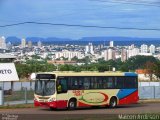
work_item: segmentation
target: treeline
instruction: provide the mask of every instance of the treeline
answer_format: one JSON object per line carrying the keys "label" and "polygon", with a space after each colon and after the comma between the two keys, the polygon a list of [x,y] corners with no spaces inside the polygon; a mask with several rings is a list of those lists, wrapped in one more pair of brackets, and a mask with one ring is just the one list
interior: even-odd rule
{"label": "treeline", "polygon": [[[26,64],[16,64],[16,68],[19,76],[20,78],[27,77],[32,73],[35,72],[49,72],[57,70],[62,71],[77,71],[75,72],[84,71],[98,71],[102,72],[104,71],[108,71],[112,70],[113,66],[116,70],[117,71],[122,71],[126,72],[130,71],[134,71],[137,69],[147,69],[147,71],[151,74],[155,74],[159,79],[160,77],[160,61],[157,59],[151,56],[135,56],[133,57],[128,59],[127,61],[123,62],[120,59],[114,60],[105,61],[104,59],[97,59],[99,60],[95,63],[91,63],[88,57],[87,60],[86,58],[87,62],[82,61],[84,64],[80,65],[67,65],[69,64],[61,65],[57,65],[57,66],[50,64],[47,63],[47,61],[27,60]],[[77,62],[81,62],[80,60],[77,59]],[[74,60],[76,60],[75,58]]]}

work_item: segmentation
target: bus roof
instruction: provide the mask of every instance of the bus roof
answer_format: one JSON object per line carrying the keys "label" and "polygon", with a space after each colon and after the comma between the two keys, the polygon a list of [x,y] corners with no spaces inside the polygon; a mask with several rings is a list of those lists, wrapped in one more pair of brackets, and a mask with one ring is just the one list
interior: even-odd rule
{"label": "bus roof", "polygon": [[133,72],[117,72],[107,71],[103,72],[93,71],[84,71],[80,72],[68,71],[54,71],[52,72],[38,73],[39,74],[55,74],[57,76],[137,76],[137,74]]}

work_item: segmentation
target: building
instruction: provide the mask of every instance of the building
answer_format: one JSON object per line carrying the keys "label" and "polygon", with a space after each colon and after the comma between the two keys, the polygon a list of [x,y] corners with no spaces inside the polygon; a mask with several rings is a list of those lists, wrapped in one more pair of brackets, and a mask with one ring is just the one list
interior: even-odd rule
{"label": "building", "polygon": [[89,43],[85,48],[85,54],[92,54],[93,56],[94,52],[94,48],[92,44],[93,43]]}
{"label": "building", "polygon": [[155,46],[154,45],[150,45],[149,50],[149,51],[151,54],[155,54]]}
{"label": "building", "polygon": [[142,44],[140,48],[141,49],[141,53],[148,53],[148,46],[146,44]]}
{"label": "building", "polygon": [[2,49],[6,49],[6,45],[5,38],[3,35],[0,39],[0,48]]}
{"label": "building", "polygon": [[127,60],[127,50],[126,49],[122,49],[121,52],[121,61],[123,62]]}
{"label": "building", "polygon": [[16,58],[17,57],[9,54],[0,54],[0,62],[6,62],[4,63],[9,62],[13,62]]}
{"label": "building", "polygon": [[11,42],[8,42],[6,45],[6,49],[9,50],[13,49],[12,48],[12,46]]}
{"label": "building", "polygon": [[82,52],[74,51],[66,51],[68,50],[60,52],[55,52],[55,59],[65,57],[63,58],[68,58],[68,60],[70,60],[75,57],[78,57],[76,58],[80,59],[84,58],[84,54],[80,53]]}
{"label": "building", "polygon": [[127,54],[127,59],[132,57],[135,56],[139,55],[140,54],[139,50],[140,52],[139,48],[134,48],[132,49],[128,49]]}
{"label": "building", "polygon": [[109,60],[115,60],[116,59],[115,56],[115,50],[110,48],[104,51],[104,60],[108,61]]}
{"label": "building", "polygon": [[37,44],[38,48],[41,48],[42,46],[42,42],[40,41],[39,40]]}
{"label": "building", "polygon": [[21,41],[21,48],[25,48],[26,46],[26,41],[27,40],[23,39]]}
{"label": "building", "polygon": [[130,47],[129,45],[129,49],[134,49],[135,47],[133,43]]}
{"label": "building", "polygon": [[114,41],[110,41],[109,46],[110,47],[114,47]]}
{"label": "building", "polygon": [[75,65],[76,63],[76,61],[70,61],[58,60],[49,60],[51,61],[47,61],[47,63],[57,65],[65,65],[63,64]]}
{"label": "building", "polygon": [[28,48],[32,48],[32,41],[28,41]]}

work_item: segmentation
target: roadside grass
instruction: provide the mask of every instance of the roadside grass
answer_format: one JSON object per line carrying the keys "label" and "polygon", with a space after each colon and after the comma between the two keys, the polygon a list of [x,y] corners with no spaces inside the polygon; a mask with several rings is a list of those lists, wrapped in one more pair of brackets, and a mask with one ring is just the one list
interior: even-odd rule
{"label": "roadside grass", "polygon": [[107,114],[103,115],[96,115],[92,114],[94,115],[89,115],[85,116],[81,115],[81,116],[82,117],[78,116],[75,118],[65,118],[62,120],[119,120],[118,115],[105,115]]}
{"label": "roadside grass", "polygon": [[[62,120],[126,120],[130,119],[135,120],[133,119],[137,120],[135,119],[140,120],[152,120],[150,119],[159,120],[160,118],[160,112],[158,113],[147,113],[133,114],[135,113],[131,114],[123,114],[123,117],[119,117],[119,114],[115,114],[111,115],[107,114],[109,115],[105,114],[107,115],[96,115],[96,117],[93,113],[93,115],[90,115],[83,117],[83,115],[80,116],[82,117],[78,116],[76,117],[78,118],[66,118]],[[128,115],[129,117],[126,116]]]}
{"label": "roadside grass", "polygon": [[0,106],[0,110],[7,109],[11,109],[24,108],[34,108],[34,104],[19,104],[17,105],[10,105]]}
{"label": "roadside grass", "polygon": [[139,103],[160,103],[160,99],[142,99],[137,102]]}
{"label": "roadside grass", "polygon": [[[25,100],[25,90],[20,90],[22,91],[12,91],[12,94],[10,95],[5,95],[4,97],[4,101],[14,101]],[[33,100],[34,96],[34,90],[31,90],[27,91],[27,100]]]}

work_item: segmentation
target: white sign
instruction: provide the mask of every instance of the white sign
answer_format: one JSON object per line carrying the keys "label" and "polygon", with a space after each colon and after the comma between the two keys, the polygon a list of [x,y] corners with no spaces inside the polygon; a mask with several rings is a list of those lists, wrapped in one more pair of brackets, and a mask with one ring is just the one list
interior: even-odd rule
{"label": "white sign", "polygon": [[16,69],[14,63],[0,63],[0,81],[18,81],[19,79],[19,77],[18,77]]}

